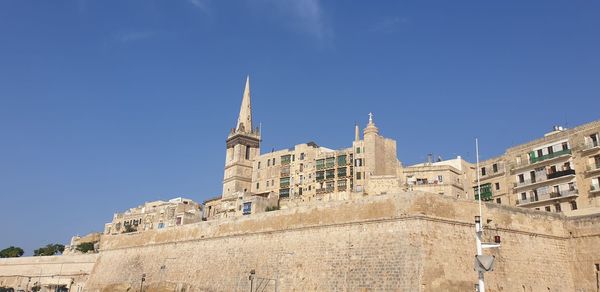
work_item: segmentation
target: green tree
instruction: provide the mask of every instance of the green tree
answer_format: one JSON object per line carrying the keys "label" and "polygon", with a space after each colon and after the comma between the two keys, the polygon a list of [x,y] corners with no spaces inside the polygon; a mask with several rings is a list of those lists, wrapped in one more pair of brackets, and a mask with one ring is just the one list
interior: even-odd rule
{"label": "green tree", "polygon": [[280,210],[280,207],[278,206],[270,206],[265,208],[265,212],[276,211],[276,210]]}
{"label": "green tree", "polygon": [[95,242],[84,242],[86,243],[82,243],[76,246],[76,250],[77,250],[83,253],[86,253],[90,251],[94,251],[94,246]]}
{"label": "green tree", "polygon": [[34,256],[49,256],[61,254],[64,250],[64,245],[60,244],[48,244],[44,247],[42,247],[38,249],[34,250]]}
{"label": "green tree", "polygon": [[23,249],[22,249],[19,247],[10,246],[10,247],[4,249],[0,251],[0,258],[6,258],[19,257],[23,255],[24,253]]}

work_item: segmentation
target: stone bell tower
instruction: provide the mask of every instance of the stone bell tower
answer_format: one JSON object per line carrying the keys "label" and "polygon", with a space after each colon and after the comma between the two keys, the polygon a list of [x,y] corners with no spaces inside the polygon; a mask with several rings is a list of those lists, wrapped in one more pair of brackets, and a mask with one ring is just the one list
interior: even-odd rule
{"label": "stone bell tower", "polygon": [[224,172],[222,199],[226,200],[235,198],[242,192],[248,192],[251,188],[253,163],[254,159],[260,155],[260,133],[258,128],[253,128],[249,77],[248,75],[246,83],[236,127],[231,130],[226,141],[226,158]]}

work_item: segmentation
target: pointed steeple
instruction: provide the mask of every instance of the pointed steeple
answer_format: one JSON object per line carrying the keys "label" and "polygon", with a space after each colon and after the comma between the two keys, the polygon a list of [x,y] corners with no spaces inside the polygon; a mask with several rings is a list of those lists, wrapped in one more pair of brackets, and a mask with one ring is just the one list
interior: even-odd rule
{"label": "pointed steeple", "polygon": [[250,85],[249,74],[247,78],[244,92],[237,123],[236,128],[236,132],[245,132],[249,133],[252,132],[252,113],[251,104]]}

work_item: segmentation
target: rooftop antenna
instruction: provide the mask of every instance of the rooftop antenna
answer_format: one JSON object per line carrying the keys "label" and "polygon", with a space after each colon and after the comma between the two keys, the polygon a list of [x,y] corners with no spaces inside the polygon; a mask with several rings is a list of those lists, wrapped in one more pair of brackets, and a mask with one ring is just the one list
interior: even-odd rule
{"label": "rooftop antenna", "polygon": [[479,212],[479,216],[482,221],[483,218],[482,214],[481,193],[480,174],[479,157],[479,153],[478,138],[475,138],[476,150],[476,163],[477,183],[478,198]]}

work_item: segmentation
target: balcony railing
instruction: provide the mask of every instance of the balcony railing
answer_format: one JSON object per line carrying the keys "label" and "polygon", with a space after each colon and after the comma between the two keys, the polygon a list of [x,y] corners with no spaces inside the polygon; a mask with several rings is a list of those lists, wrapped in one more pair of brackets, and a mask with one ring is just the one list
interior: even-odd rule
{"label": "balcony railing", "polygon": [[544,194],[539,194],[536,196],[532,196],[528,198],[524,199],[517,200],[517,205],[531,204],[532,203],[547,201],[549,200],[575,196],[579,193],[577,189],[571,189],[569,190],[556,192],[552,192]]}
{"label": "balcony railing", "polygon": [[559,171],[545,175],[539,175],[534,179],[528,179],[521,182],[518,182],[514,183],[514,187],[517,188],[536,184],[560,178],[561,177],[569,176],[571,175],[575,175],[575,170],[571,169],[567,169],[569,170]]}
{"label": "balcony railing", "polygon": [[316,190],[316,194],[319,194],[330,193],[334,191],[334,188],[332,187],[328,188],[320,188]]}
{"label": "balcony railing", "polygon": [[554,172],[547,175],[547,179],[552,179],[562,177],[562,176],[573,175],[575,174],[575,170],[573,169],[566,169],[568,170],[558,171]]}
{"label": "balcony railing", "polygon": [[598,147],[600,146],[600,142],[597,140],[596,141],[590,140],[585,143],[582,148],[583,151]]}
{"label": "balcony railing", "polygon": [[534,157],[533,154],[530,158],[530,162],[531,164],[539,162],[557,157],[565,155],[570,155],[571,153],[571,149],[565,149],[563,150],[562,150],[551,153],[537,157]]}
{"label": "balcony railing", "polygon": [[[481,195],[482,201],[488,201],[492,200],[492,193],[491,191],[483,192],[482,190]],[[479,196],[476,190],[475,192],[475,196],[474,194],[475,200],[479,200]]]}

